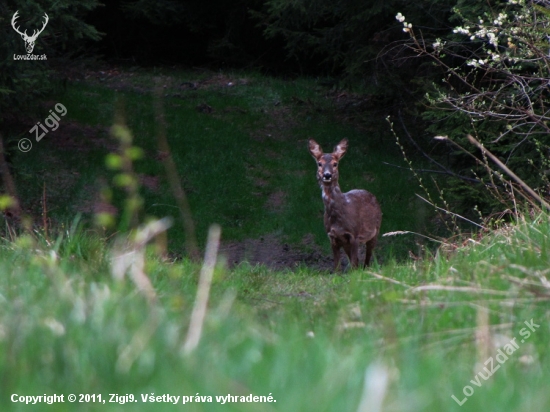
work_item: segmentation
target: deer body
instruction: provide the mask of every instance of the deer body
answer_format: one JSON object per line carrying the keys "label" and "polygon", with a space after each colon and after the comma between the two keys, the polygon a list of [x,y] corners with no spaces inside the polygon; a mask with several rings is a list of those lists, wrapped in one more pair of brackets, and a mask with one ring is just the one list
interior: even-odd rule
{"label": "deer body", "polygon": [[365,266],[369,265],[373,250],[376,244],[381,224],[382,213],[376,197],[367,191],[355,189],[343,194],[338,183],[338,163],[347,150],[348,144],[347,139],[342,140],[335,148],[333,153],[325,154],[317,142],[309,139],[309,149],[318,166],[317,178],[322,191],[322,195],[324,206],[324,223],[327,234],[330,240],[334,258],[334,267],[337,271],[340,266],[340,251],[342,247],[348,257],[353,268],[357,268],[359,264],[358,260],[359,244],[366,244]]}

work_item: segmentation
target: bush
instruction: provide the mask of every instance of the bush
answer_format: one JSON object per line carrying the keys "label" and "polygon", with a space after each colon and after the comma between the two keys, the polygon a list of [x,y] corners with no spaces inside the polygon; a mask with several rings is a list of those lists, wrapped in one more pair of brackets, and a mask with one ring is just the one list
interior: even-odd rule
{"label": "bush", "polygon": [[[550,145],[548,120],[549,96],[547,85],[550,74],[550,61],[547,38],[550,33],[550,6],[548,2],[519,0],[495,4],[491,9],[454,8],[454,20],[460,23],[447,38],[428,39],[417,34],[414,26],[403,27],[410,35],[409,48],[414,54],[431,58],[445,73],[443,80],[435,83],[428,96],[429,108],[424,113],[424,118],[432,123],[427,129],[433,135],[446,136],[450,143],[448,147],[453,155],[452,167],[461,175],[471,180],[467,183],[455,181],[452,191],[456,199],[464,199],[463,207],[471,209],[472,200],[481,205],[486,213],[515,208],[517,192],[536,206],[536,202],[521,186],[504,174],[502,168],[493,169],[483,154],[463,152],[459,147],[470,147],[466,135],[473,135],[543,197],[550,195],[550,182],[548,178]],[[405,24],[403,15],[397,15],[398,20]],[[472,177],[478,184],[471,183]]]}

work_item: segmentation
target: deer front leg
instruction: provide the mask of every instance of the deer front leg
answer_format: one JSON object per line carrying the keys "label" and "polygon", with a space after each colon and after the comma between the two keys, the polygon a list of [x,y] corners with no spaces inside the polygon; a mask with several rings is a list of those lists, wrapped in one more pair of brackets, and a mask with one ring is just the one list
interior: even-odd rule
{"label": "deer front leg", "polygon": [[341,257],[340,250],[341,246],[337,240],[333,238],[331,238],[331,246],[333,254],[334,262],[334,271],[335,273],[340,271],[340,263]]}

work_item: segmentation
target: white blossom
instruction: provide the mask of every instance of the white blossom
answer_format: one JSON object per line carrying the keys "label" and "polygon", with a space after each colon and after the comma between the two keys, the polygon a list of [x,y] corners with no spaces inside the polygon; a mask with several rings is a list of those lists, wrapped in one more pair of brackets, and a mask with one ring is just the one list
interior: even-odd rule
{"label": "white blossom", "polygon": [[486,36],[487,34],[487,29],[483,28],[482,28],[480,30],[475,33],[475,34],[477,37],[482,38]]}
{"label": "white blossom", "polygon": [[395,17],[399,22],[403,22],[405,21],[405,17],[399,12]]}
{"label": "white blossom", "polygon": [[436,42],[433,43],[432,46],[436,52],[437,51],[440,50],[443,46],[441,39],[436,39]]}
{"label": "white blossom", "polygon": [[498,40],[495,34],[493,33],[488,33],[487,36],[490,44],[496,48],[498,47]]}
{"label": "white blossom", "polygon": [[470,35],[469,28],[457,27],[453,30],[453,33],[458,33],[468,35]]}
{"label": "white blossom", "polygon": [[498,18],[493,21],[494,25],[499,26],[501,26],[503,22],[507,19],[507,15],[504,13],[499,13]]}

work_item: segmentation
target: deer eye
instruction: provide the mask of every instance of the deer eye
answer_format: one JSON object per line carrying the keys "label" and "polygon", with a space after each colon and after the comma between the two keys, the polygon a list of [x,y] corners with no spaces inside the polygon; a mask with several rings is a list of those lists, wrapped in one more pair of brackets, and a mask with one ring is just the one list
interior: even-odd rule
{"label": "deer eye", "polygon": [[333,167],[337,167],[338,165],[338,163],[336,162],[334,162]]}
{"label": "deer eye", "polygon": [[318,166],[321,167],[322,167],[322,163],[320,162],[318,162]]}

